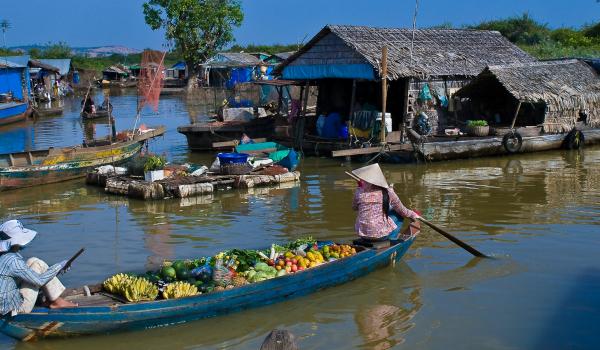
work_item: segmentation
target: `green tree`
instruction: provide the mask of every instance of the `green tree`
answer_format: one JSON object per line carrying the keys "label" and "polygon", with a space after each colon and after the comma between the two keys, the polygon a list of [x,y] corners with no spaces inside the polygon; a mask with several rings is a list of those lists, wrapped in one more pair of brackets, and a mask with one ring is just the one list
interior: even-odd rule
{"label": "green tree", "polygon": [[42,55],[42,50],[36,47],[31,47],[28,52],[31,57],[34,58],[40,58]]}
{"label": "green tree", "polygon": [[545,24],[541,24],[537,22],[526,13],[519,17],[511,17],[506,19],[487,21],[470,27],[474,29],[489,30],[498,31],[512,42],[519,44],[531,45],[538,44],[548,39],[550,31]]}
{"label": "green tree", "polygon": [[47,43],[40,56],[42,58],[69,58],[73,56],[73,52],[70,46],[68,46],[66,42],[58,41],[60,42],[54,43],[51,42]]}
{"label": "green tree", "polygon": [[143,4],[143,11],[146,23],[154,30],[161,28],[165,30],[165,36],[168,41],[174,41],[176,49],[180,52],[191,73],[188,83],[188,89],[196,85],[197,74],[201,64],[226,45],[234,40],[232,28],[240,26],[243,20],[243,15],[240,0],[150,0]]}

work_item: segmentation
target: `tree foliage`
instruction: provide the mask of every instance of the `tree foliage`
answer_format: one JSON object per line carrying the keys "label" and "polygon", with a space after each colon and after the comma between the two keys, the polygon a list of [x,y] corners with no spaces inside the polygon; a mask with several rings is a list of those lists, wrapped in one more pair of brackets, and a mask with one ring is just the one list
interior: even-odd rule
{"label": "tree foliage", "polygon": [[238,45],[234,45],[227,51],[232,52],[246,52],[248,53],[261,52],[269,54],[272,54],[284,52],[296,51],[299,49],[299,45],[293,44],[286,45],[286,44],[259,45],[255,44],[250,44],[245,46]]}
{"label": "tree foliage", "polygon": [[48,42],[42,50],[39,50],[39,53],[33,52],[39,55],[39,58],[68,58],[74,56],[71,48],[66,42],[60,41],[56,43]]}
{"label": "tree foliage", "polygon": [[498,31],[512,42],[519,44],[531,45],[538,44],[548,38],[550,31],[546,24],[542,24],[537,22],[526,13],[521,16],[498,20],[487,21],[471,27],[472,29],[491,30]]}
{"label": "tree foliage", "polygon": [[191,69],[195,69],[200,64],[212,56],[219,50],[234,40],[232,28],[240,26],[243,20],[243,15],[240,0],[150,0],[143,4],[143,11],[146,23],[154,30],[161,28],[165,30],[165,36],[168,41],[173,41],[176,48]]}

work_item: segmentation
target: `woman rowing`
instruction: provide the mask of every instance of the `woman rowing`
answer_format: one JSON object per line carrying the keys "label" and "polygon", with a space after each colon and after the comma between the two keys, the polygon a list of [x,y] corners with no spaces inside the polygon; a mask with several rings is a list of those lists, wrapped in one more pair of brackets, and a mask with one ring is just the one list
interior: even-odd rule
{"label": "woman rowing", "polygon": [[418,213],[405,207],[396,194],[391,186],[389,186],[381,170],[380,166],[377,163],[351,171],[360,180],[354,195],[352,206],[354,210],[358,211],[355,227],[356,233],[363,239],[373,241],[382,241],[390,239],[396,239],[399,232],[403,217],[407,217],[413,220],[417,220],[420,216]]}
{"label": "woman rowing", "polygon": [[47,300],[50,308],[57,308],[74,307],[78,305],[62,299],[61,294],[65,291],[65,287],[55,276],[66,266],[66,260],[51,266],[47,265],[44,261],[34,257],[30,258],[26,261],[18,252],[30,243],[36,236],[37,232],[26,228],[17,220],[11,220],[0,225],[0,316],[10,313],[14,316],[18,313],[27,313],[31,312],[36,302],[40,288]]}

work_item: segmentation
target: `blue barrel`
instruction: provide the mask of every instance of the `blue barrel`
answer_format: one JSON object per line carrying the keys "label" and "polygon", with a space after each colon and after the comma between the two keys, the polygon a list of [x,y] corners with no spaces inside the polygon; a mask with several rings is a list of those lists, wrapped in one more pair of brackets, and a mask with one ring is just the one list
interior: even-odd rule
{"label": "blue barrel", "polygon": [[221,165],[225,164],[246,163],[249,156],[248,154],[242,153],[220,153],[217,155]]}

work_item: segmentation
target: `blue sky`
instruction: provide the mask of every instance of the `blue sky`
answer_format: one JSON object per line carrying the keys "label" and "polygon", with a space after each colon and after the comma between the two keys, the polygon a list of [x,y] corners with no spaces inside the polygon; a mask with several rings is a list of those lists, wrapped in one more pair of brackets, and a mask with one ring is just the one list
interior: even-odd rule
{"label": "blue sky", "polygon": [[[36,0],[18,1],[0,0],[0,19],[7,19],[13,24],[7,35],[7,44],[11,46],[63,41],[72,46],[122,45],[142,49],[147,47],[160,48],[164,41],[162,32],[152,32],[144,22],[141,7],[143,0]],[[326,24],[347,24],[398,27],[411,27],[414,4],[414,0],[242,0],[245,16],[244,24],[234,32],[239,44],[258,43],[296,43],[307,40]],[[419,0],[418,28],[449,22],[455,25],[470,24],[485,20],[517,15],[527,12],[536,19],[552,27],[567,26],[575,27],[600,20],[600,2],[596,0],[455,0]]]}

